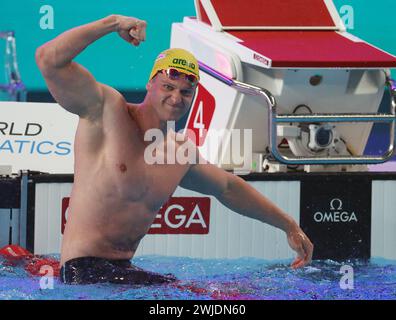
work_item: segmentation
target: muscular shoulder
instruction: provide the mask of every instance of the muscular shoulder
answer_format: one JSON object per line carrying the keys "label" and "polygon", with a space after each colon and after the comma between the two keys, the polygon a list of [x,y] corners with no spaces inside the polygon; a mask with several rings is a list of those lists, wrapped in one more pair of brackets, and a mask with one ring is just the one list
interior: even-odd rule
{"label": "muscular shoulder", "polygon": [[98,87],[100,90],[102,98],[101,97],[100,103],[89,105],[88,107],[84,108],[85,112],[75,112],[83,122],[94,124],[96,126],[101,123],[102,123],[103,117],[107,109],[118,105],[119,106],[125,104],[125,100],[121,94],[115,89],[104,84],[98,83]]}
{"label": "muscular shoulder", "polygon": [[100,120],[104,127],[111,125],[115,125],[123,119],[125,119],[128,114],[128,104],[127,102],[120,92],[113,88],[106,86],[104,90],[105,90],[105,96],[104,101],[103,112],[102,116]]}
{"label": "muscular shoulder", "polygon": [[104,101],[104,109],[111,109],[116,110],[116,108],[122,108],[126,109],[127,105],[127,103],[125,99],[119,91],[109,86],[105,85],[104,85],[103,89]]}
{"label": "muscular shoulder", "polygon": [[88,148],[97,151],[103,144],[104,138],[106,135],[106,131],[111,131],[112,127],[117,126],[117,122],[121,119],[125,118],[125,114],[127,114],[126,102],[122,95],[115,89],[105,85],[103,85],[104,100],[102,109],[100,113],[96,113],[84,118],[80,117],[77,135],[76,136],[76,143],[80,145],[90,146]]}

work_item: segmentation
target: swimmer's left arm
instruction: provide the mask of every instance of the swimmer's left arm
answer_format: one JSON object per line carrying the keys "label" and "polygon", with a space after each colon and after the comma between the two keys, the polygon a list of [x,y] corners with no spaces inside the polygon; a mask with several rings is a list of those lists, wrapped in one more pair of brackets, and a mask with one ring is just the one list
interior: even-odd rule
{"label": "swimmer's left arm", "polygon": [[297,252],[298,256],[291,266],[297,268],[307,265],[312,259],[313,246],[311,242],[292,217],[287,214],[241,178],[225,171],[211,164],[197,164],[191,167],[189,171],[183,179],[180,185],[185,188],[190,189],[205,194],[209,194],[214,196],[223,204],[232,210],[242,215],[264,222],[281,229],[287,234],[287,238],[291,248]]}

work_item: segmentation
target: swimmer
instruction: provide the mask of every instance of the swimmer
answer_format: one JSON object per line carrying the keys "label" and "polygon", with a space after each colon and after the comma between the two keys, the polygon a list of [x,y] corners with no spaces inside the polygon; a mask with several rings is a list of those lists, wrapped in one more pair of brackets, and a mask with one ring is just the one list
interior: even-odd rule
{"label": "swimmer", "polygon": [[[295,221],[288,215],[239,177],[210,164],[150,164],[145,161],[144,153],[148,143],[143,138],[148,129],[161,129],[164,135],[175,133],[167,130],[167,121],[176,121],[189,111],[199,79],[198,63],[192,54],[182,49],[169,49],[158,56],[146,86],[147,94],[143,102],[139,104],[128,103],[118,91],[107,85],[97,82],[90,72],[73,59],[92,43],[110,33],[117,32],[121,38],[136,47],[146,39],[146,21],[119,15],[111,15],[102,19],[68,30],[36,50],[36,61],[52,95],[64,109],[80,117],[74,143],[74,182],[70,200],[69,213],[61,247],[61,281],[70,284],[80,284],[102,282],[137,284],[156,284],[176,281],[174,276],[148,272],[132,265],[131,261],[141,240],[149,229],[158,211],[178,186],[216,197],[220,202],[235,212],[281,229],[285,232],[290,247],[298,253],[292,265],[293,269],[308,265],[312,259],[313,245]],[[185,60],[184,64],[174,63]]]}

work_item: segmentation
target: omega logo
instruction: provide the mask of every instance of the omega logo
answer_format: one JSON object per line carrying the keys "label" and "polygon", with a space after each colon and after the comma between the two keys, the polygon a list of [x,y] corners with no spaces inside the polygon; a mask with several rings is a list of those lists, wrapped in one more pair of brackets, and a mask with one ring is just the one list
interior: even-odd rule
{"label": "omega logo", "polygon": [[[342,210],[342,201],[340,199],[336,198],[332,200],[331,199],[330,206],[330,210]],[[338,203],[338,205],[337,209],[335,209],[334,204],[334,203]]]}
{"label": "omega logo", "polygon": [[314,214],[314,221],[318,223],[325,222],[336,222],[334,223],[343,222],[357,222],[358,220],[356,216],[355,212],[350,212],[343,210],[343,204],[342,200],[338,198],[335,198],[330,201],[330,211],[328,212],[321,212],[319,211]]}

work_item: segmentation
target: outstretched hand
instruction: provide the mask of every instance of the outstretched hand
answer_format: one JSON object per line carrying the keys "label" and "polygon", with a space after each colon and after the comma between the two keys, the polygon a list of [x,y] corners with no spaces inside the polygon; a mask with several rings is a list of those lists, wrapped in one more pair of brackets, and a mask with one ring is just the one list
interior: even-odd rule
{"label": "outstretched hand", "polygon": [[294,269],[300,268],[305,266],[309,264],[312,259],[313,249],[313,245],[309,239],[306,235],[301,229],[301,228],[296,225],[293,229],[287,232],[287,236],[288,242],[290,246],[293,250],[297,252],[297,257],[293,262],[291,266]]}
{"label": "outstretched hand", "polygon": [[129,43],[134,44],[132,45],[137,46],[146,39],[146,29],[147,25],[146,21],[131,17],[123,16],[117,16],[118,20],[118,32],[119,36]]}

